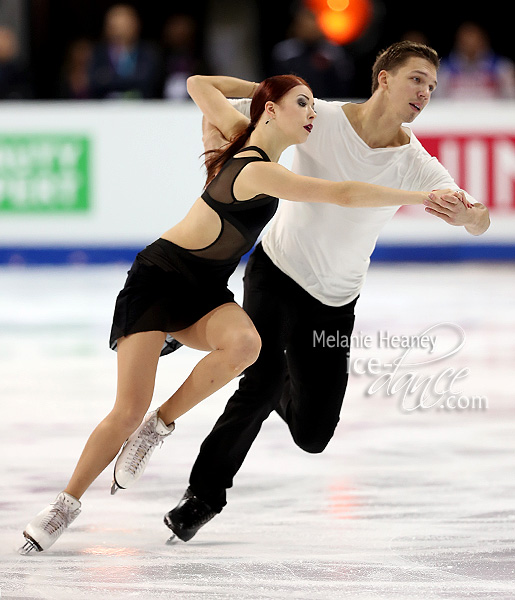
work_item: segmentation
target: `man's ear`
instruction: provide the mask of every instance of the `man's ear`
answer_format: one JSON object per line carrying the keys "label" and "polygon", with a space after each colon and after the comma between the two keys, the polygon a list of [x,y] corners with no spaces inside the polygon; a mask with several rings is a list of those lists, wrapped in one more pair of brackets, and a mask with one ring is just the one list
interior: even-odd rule
{"label": "man's ear", "polygon": [[378,75],[378,87],[382,89],[387,89],[388,87],[388,83],[389,75],[387,71],[385,70],[381,70]]}

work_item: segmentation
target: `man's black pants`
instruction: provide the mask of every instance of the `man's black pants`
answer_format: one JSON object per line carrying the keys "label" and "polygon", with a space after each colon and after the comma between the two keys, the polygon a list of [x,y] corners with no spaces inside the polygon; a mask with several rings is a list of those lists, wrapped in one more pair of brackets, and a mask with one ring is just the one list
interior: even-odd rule
{"label": "man's black pants", "polygon": [[296,444],[305,451],[313,453],[322,452],[332,437],[337,424],[347,384],[350,337],[353,329],[355,300],[341,307],[327,306],[315,299],[273,264],[259,244],[248,261],[244,279],[244,308],[254,323],[262,339],[262,347],[258,360],[246,370],[237,390],[227,403],[225,410],[203,443],[191,473],[190,484],[193,493],[205,501],[216,511],[221,511],[226,503],[226,489],[232,487],[233,479],[243,462],[264,421],[275,409],[287,423]]}

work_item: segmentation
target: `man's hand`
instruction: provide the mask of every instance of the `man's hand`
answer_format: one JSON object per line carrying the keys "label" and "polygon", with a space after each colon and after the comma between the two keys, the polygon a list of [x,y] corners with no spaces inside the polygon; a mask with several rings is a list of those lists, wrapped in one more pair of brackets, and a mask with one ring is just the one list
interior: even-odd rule
{"label": "man's hand", "polygon": [[425,211],[443,220],[447,223],[454,226],[464,226],[467,231],[473,235],[480,235],[488,229],[490,222],[487,210],[485,206],[479,203],[471,204],[467,199],[463,190],[455,191],[449,189],[445,190],[436,190],[432,192],[430,199],[424,201]]}

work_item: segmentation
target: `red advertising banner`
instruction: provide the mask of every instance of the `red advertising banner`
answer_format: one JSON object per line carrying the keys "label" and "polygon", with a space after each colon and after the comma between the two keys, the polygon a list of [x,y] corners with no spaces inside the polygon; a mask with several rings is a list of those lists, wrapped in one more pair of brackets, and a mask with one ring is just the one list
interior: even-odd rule
{"label": "red advertising banner", "polygon": [[437,157],[442,164],[447,168],[459,186],[466,190],[478,201],[486,205],[492,210],[515,211],[515,135],[504,135],[500,133],[481,133],[474,131],[469,134],[461,132],[456,134],[446,133],[435,135],[421,134],[417,136],[421,143],[430,154]]}

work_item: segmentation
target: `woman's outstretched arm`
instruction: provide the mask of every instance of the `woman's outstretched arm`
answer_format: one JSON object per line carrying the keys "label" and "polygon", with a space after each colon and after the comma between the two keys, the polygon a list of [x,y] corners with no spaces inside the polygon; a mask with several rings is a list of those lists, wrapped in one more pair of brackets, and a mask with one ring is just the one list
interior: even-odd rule
{"label": "woman's outstretched arm", "polygon": [[316,178],[298,175],[276,163],[256,161],[246,166],[239,175],[235,182],[235,191],[236,197],[245,198],[261,193],[292,201],[332,203],[338,205],[348,207],[373,207],[423,204],[425,200],[438,197],[454,196],[454,192],[450,190],[438,190],[431,192],[399,190],[382,186],[355,181],[334,182]]}

